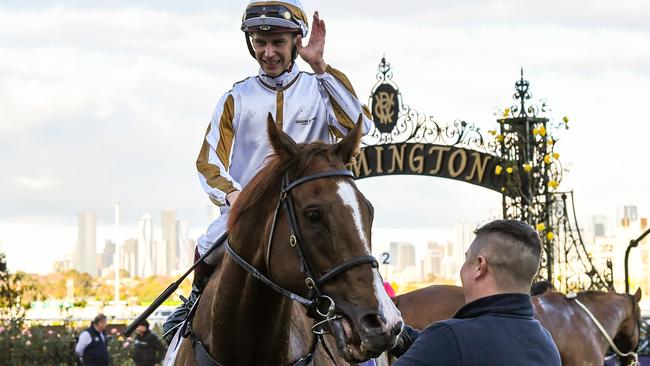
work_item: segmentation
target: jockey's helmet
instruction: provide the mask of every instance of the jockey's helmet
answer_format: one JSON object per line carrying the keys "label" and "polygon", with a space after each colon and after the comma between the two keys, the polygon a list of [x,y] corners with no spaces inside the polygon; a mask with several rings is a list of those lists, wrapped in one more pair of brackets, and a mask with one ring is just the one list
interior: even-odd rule
{"label": "jockey's helmet", "polygon": [[[250,53],[255,59],[255,54],[250,39],[251,32],[265,32],[272,33],[285,32],[296,33],[300,35],[304,38],[308,33],[308,19],[300,0],[265,1],[261,0],[252,0],[247,6],[242,19],[241,30],[245,33],[246,43]],[[293,60],[297,55],[294,45]]]}

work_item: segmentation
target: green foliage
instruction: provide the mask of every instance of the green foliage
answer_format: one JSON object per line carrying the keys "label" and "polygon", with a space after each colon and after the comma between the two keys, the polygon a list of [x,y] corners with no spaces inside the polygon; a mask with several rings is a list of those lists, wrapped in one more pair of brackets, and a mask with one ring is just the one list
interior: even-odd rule
{"label": "green foliage", "polygon": [[[52,366],[77,365],[77,357],[74,350],[80,330],[75,331],[68,326],[58,327],[35,327],[29,328],[21,326],[14,322],[0,327],[0,365],[31,366],[54,365]],[[108,343],[108,349],[111,359],[111,366],[130,366],[134,363],[130,358],[130,352],[133,347],[132,339],[119,336],[116,331],[109,331],[107,335]]]}
{"label": "green foliage", "polygon": [[18,323],[14,322],[5,327],[0,327],[0,352],[3,356],[3,362],[8,365],[76,365],[76,358],[74,351],[75,339],[74,334],[68,331],[57,332],[43,328],[33,328],[29,329],[21,327]]}
{"label": "green foliage", "polygon": [[6,322],[14,322],[21,323],[25,316],[26,311],[29,309],[29,294],[34,292],[34,287],[25,280],[26,275],[22,273],[13,274],[8,271],[4,253],[0,253],[0,326],[4,320]]}

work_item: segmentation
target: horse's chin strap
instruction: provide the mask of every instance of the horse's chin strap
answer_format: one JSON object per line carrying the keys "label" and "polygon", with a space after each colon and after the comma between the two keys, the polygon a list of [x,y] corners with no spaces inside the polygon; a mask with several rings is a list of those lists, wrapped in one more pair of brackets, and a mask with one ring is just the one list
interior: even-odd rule
{"label": "horse's chin strap", "polygon": [[610,346],[618,356],[623,357],[632,357],[633,361],[628,366],[639,366],[641,365],[638,358],[638,354],[632,351],[624,353],[617,348],[612,339],[602,325],[589,309],[581,302],[577,299],[576,294],[570,294],[566,296],[572,300],[580,307],[584,310],[594,323],[598,329],[604,337]]}

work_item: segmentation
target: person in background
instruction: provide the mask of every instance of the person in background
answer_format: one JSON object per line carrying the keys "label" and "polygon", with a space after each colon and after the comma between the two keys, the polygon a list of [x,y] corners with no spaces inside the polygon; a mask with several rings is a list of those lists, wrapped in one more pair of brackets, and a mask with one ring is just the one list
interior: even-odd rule
{"label": "person in background", "polygon": [[136,366],[153,366],[161,363],[165,355],[166,349],[156,334],[150,331],[149,324],[145,319],[136,329],[136,334],[134,342],[134,347],[131,356]]}
{"label": "person in background", "polygon": [[89,327],[81,333],[75,348],[75,351],[80,358],[84,366],[109,366],[110,359],[107,347],[107,340],[104,333],[107,326],[107,317],[103,314],[98,314],[94,319]]}

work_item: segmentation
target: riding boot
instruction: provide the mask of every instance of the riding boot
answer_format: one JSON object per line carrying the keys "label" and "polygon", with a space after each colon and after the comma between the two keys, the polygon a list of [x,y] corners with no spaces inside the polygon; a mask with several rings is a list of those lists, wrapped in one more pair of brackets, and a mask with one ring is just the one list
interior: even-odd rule
{"label": "riding boot", "polygon": [[[194,279],[191,292],[188,299],[184,299],[181,295],[182,304],[173,311],[163,324],[163,338],[169,345],[177,329],[187,317],[194,304],[207,284],[211,276],[220,265],[225,253],[224,245],[215,249],[210,257],[210,264],[203,262],[196,266],[194,272]],[[200,257],[197,247],[195,250],[195,261],[197,261]]]}
{"label": "riding boot", "polygon": [[207,271],[195,271],[195,275],[194,279],[189,297],[186,299],[181,296],[183,303],[172,312],[163,324],[163,339],[169,344],[170,344],[178,328],[187,317],[190,311],[204,289],[210,277],[211,276],[201,276],[202,272],[209,272]]}

